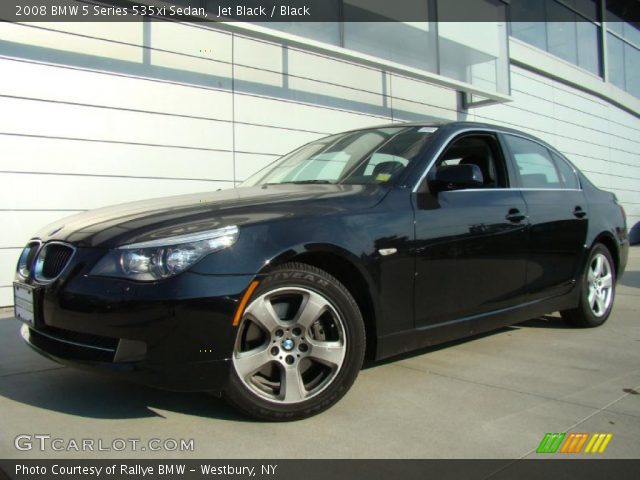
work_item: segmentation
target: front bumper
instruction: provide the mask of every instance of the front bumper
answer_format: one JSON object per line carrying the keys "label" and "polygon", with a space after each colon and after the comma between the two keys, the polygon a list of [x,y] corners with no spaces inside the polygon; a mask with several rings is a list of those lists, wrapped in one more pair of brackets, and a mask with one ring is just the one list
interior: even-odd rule
{"label": "front bumper", "polygon": [[237,330],[232,324],[233,316],[243,293],[255,276],[249,275],[205,275],[187,272],[163,281],[147,284],[112,278],[92,277],[77,271],[72,272],[45,286],[29,280],[23,282],[36,288],[34,297],[35,320],[32,326],[23,325],[21,332],[24,340],[38,352],[60,363],[104,373],[151,386],[176,391],[220,391],[224,389],[230,372],[231,358]]}
{"label": "front bumper", "polygon": [[20,333],[23,338],[30,347],[44,356],[64,365],[91,371],[117,378],[171,391],[204,391],[219,392],[224,390],[229,373],[231,363],[230,359],[171,364],[155,363],[147,361],[115,362],[88,359],[86,348],[77,347],[69,349],[64,343],[44,337],[35,330],[23,324]]}

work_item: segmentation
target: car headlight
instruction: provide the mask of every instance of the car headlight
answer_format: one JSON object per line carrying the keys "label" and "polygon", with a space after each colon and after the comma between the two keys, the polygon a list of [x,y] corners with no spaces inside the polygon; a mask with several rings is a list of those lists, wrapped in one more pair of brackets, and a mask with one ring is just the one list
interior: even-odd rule
{"label": "car headlight", "polygon": [[91,275],[117,277],[143,281],[152,281],[174,276],[186,270],[206,255],[231,246],[236,242],[239,230],[235,225],[199,233],[177,236],[120,246],[116,249],[112,250],[99,261],[91,271]]}

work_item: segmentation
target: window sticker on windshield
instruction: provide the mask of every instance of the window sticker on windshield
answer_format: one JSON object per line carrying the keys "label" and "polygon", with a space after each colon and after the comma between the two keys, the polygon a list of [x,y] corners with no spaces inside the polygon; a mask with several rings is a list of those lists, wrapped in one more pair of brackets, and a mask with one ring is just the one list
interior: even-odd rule
{"label": "window sticker on windshield", "polygon": [[391,174],[387,173],[380,173],[376,176],[375,180],[379,182],[386,182],[391,178]]}
{"label": "window sticker on windshield", "polygon": [[423,127],[418,130],[419,133],[432,133],[436,131],[438,129],[435,127]]}

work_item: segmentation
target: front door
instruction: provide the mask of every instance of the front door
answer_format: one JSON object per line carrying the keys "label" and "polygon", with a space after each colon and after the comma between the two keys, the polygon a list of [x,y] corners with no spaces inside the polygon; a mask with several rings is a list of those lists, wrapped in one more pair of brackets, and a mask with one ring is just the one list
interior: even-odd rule
{"label": "front door", "polygon": [[478,133],[455,138],[427,174],[426,184],[440,167],[458,164],[476,164],[482,173],[483,185],[479,187],[447,191],[416,193],[414,198],[416,239],[416,272],[414,300],[415,322],[418,328],[458,322],[461,334],[469,327],[468,317],[513,306],[523,301],[524,293],[528,228],[526,204],[519,190],[509,188],[511,182],[501,149],[494,134]]}

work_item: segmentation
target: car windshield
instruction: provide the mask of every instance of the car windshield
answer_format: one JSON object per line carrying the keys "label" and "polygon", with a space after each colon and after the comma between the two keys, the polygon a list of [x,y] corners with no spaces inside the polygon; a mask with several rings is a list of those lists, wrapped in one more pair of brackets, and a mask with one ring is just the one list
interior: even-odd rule
{"label": "car windshield", "polygon": [[410,162],[416,158],[429,141],[436,127],[411,126],[398,126],[349,132],[331,136],[312,142],[284,156],[243,182],[240,186],[289,183],[371,184],[390,183],[394,181]]}

